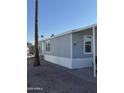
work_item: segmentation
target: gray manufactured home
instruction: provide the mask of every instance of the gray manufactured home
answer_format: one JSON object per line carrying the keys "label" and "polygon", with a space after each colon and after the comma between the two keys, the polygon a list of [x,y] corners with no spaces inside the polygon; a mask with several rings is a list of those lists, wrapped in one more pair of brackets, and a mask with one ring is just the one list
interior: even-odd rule
{"label": "gray manufactured home", "polygon": [[72,30],[58,35],[56,35],[52,37],[45,39],[41,40],[39,45],[40,51],[39,50],[40,55],[43,55],[45,60],[62,66],[72,69],[78,68],[89,67],[93,65],[93,57],[96,57],[97,55],[97,25],[95,24],[81,28]]}

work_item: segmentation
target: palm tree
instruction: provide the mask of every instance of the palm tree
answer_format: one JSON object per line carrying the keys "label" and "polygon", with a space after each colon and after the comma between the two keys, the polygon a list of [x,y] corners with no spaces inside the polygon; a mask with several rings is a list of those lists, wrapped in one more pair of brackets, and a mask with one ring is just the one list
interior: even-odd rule
{"label": "palm tree", "polygon": [[35,7],[35,56],[33,65],[36,66],[40,66],[39,54],[38,45],[38,0],[34,0],[36,1],[35,4],[36,4]]}

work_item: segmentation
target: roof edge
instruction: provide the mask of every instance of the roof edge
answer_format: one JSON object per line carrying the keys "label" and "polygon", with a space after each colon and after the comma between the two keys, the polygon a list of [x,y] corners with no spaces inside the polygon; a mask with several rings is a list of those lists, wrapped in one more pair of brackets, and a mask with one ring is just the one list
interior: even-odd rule
{"label": "roof edge", "polygon": [[92,27],[97,26],[97,24],[94,24],[80,28],[67,31],[54,36],[55,37],[49,37],[42,40],[39,41],[44,41],[55,38],[68,34],[69,34],[80,31],[88,29]]}

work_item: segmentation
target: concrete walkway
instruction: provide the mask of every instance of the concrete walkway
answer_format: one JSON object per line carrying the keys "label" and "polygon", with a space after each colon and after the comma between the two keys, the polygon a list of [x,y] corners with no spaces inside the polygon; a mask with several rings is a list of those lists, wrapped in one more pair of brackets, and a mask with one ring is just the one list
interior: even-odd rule
{"label": "concrete walkway", "polygon": [[[83,79],[82,77],[75,74],[78,70],[71,70],[55,64],[45,61],[41,61],[41,66],[37,67],[33,67],[32,64],[33,66],[32,62],[33,64],[33,58],[29,58],[28,60],[27,69],[28,73],[27,71],[27,81],[28,93],[97,93],[97,85],[96,80],[85,79],[83,75]],[[79,72],[81,72],[80,69]]]}

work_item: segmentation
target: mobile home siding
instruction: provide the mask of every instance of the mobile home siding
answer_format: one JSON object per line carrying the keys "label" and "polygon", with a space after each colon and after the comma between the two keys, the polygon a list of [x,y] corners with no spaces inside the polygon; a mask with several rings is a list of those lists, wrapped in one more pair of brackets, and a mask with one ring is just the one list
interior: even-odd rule
{"label": "mobile home siding", "polygon": [[70,34],[67,34],[65,35],[48,40],[50,41],[50,52],[46,52],[45,50],[44,54],[46,55],[49,55],[61,57],[70,58],[71,57],[71,53],[70,48],[71,47],[70,43],[71,41]]}
{"label": "mobile home siding", "polygon": [[84,42],[83,38],[84,40],[84,35],[92,35],[93,31],[92,33],[92,28],[88,29],[83,31],[72,33],[72,43],[73,41],[72,48],[73,52],[72,53],[72,58],[91,58],[94,56],[91,54],[84,54]]}
{"label": "mobile home siding", "polygon": [[[93,26],[86,28],[81,30],[81,29],[70,31],[68,34],[68,32],[64,34],[63,34],[53,37],[42,40],[42,43],[38,44],[43,48],[39,48],[40,52],[40,54],[44,55],[44,59],[47,61],[63,66],[71,69],[78,68],[88,67],[92,66],[93,58],[93,53],[89,54],[85,54],[84,51],[84,36],[87,35],[93,35]],[[46,42],[50,42],[50,52],[46,51],[46,44],[45,44]],[[96,56],[97,54],[97,31],[96,31],[95,35],[96,43]],[[49,44],[47,43],[47,50],[49,50]],[[97,28],[96,26],[95,30],[97,30]]]}

